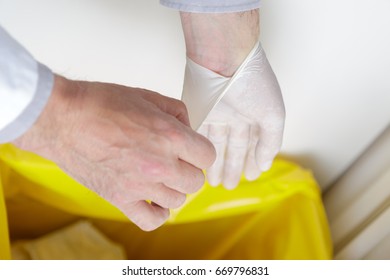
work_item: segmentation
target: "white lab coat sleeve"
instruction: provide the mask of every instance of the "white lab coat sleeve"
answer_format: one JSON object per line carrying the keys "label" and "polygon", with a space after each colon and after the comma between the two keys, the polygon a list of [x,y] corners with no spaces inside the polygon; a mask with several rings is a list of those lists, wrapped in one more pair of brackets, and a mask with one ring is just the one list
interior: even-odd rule
{"label": "white lab coat sleeve", "polygon": [[45,66],[39,63],[15,40],[0,26],[0,143],[10,142],[25,133],[34,123],[38,118],[49,98],[51,93],[54,81],[54,75],[52,71]]}
{"label": "white lab coat sleeve", "polygon": [[176,9],[184,12],[205,13],[219,13],[238,12],[242,12],[251,10],[259,8],[261,1],[259,0],[160,0],[160,4],[170,8]]}

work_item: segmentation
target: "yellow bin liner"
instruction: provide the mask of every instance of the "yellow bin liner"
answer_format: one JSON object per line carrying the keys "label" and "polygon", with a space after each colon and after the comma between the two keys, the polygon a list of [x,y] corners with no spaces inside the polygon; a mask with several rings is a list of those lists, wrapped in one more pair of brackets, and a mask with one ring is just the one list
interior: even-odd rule
{"label": "yellow bin liner", "polygon": [[[321,192],[311,173],[295,164],[286,160],[276,159],[271,169],[261,175],[258,180],[249,182],[243,178],[237,188],[230,191],[220,187],[211,187],[206,183],[200,191],[188,197],[186,204],[179,209],[171,211],[171,216],[167,224],[155,232],[147,233],[136,230],[131,237],[144,247],[128,258],[151,259],[192,259],[196,258],[209,259],[332,259],[332,245],[327,220],[321,198]],[[20,150],[9,144],[0,145],[0,186],[14,188],[13,181],[18,176],[31,183],[18,184],[18,191],[39,202],[82,217],[104,219],[114,221],[129,221],[121,212],[96,194],[75,181],[67,175],[53,163],[34,154]],[[9,243],[7,229],[7,219],[3,192],[0,187],[0,258],[5,259],[9,258]],[[172,243],[177,248],[172,250]],[[171,253],[176,250],[176,254]]]}

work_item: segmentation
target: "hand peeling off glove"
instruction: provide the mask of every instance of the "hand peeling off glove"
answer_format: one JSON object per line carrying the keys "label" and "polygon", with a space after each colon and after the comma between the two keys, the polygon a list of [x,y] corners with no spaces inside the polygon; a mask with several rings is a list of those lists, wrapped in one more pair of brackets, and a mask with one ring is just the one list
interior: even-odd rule
{"label": "hand peeling off glove", "polygon": [[187,57],[183,94],[182,99],[186,105],[189,112],[191,127],[204,135],[214,144],[217,154],[216,162],[207,170],[207,179],[211,185],[216,186],[222,183],[227,189],[234,189],[239,182],[242,172],[248,180],[254,180],[259,177],[261,173],[269,169],[275,156],[279,151],[281,146],[284,126],[285,112],[283,100],[278,83],[259,41],[232,77],[225,77],[199,65]]}

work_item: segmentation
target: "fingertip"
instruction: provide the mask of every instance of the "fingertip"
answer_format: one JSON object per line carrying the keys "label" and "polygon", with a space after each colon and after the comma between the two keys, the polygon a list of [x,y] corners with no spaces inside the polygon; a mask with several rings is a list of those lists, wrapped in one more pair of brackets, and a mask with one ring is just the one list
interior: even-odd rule
{"label": "fingertip", "polygon": [[272,149],[267,149],[266,147],[258,145],[256,148],[256,155],[255,159],[256,165],[262,172],[268,171],[271,167],[274,160],[279,151],[280,150],[276,148]]}
{"label": "fingertip", "polygon": [[208,183],[212,186],[215,187],[219,186],[222,182],[223,172],[224,165],[223,158],[219,156],[218,156],[216,161],[208,170],[207,168],[206,174]]}
{"label": "fingertip", "polygon": [[137,224],[143,231],[148,232],[155,230],[163,225],[168,219],[170,215],[170,213],[169,209],[163,208],[158,205],[155,204],[150,206],[159,210],[153,212],[158,212],[156,219],[155,219],[152,221],[144,221],[138,224]]}
{"label": "fingertip", "polygon": [[262,171],[257,164],[254,157],[250,157],[247,161],[245,165],[245,168],[244,172],[245,178],[249,181],[253,181],[260,177],[260,176],[262,173]]}
{"label": "fingertip", "polygon": [[210,186],[215,187],[219,186],[221,183],[221,178],[217,178],[219,177],[212,174],[207,173],[207,180]]}
{"label": "fingertip", "polygon": [[235,189],[238,185],[240,181],[241,177],[241,169],[240,172],[237,172],[237,170],[233,170],[232,172],[227,174],[226,176],[225,174],[223,180],[222,178],[222,183],[226,190],[231,190]]}
{"label": "fingertip", "polygon": [[266,161],[260,164],[260,170],[263,172],[267,171],[271,168],[272,164],[273,161],[271,160],[267,161]]}
{"label": "fingertip", "polygon": [[228,180],[223,182],[223,186],[226,188],[224,189],[231,190],[235,189],[238,185],[239,181]]}
{"label": "fingertip", "polygon": [[206,154],[208,157],[205,162],[205,165],[203,169],[206,169],[210,167],[214,164],[215,160],[216,160],[217,154],[215,147],[206,137],[205,139],[207,142],[207,149]]}
{"label": "fingertip", "polygon": [[249,171],[245,173],[245,178],[249,181],[254,181],[259,178],[262,173],[261,170],[252,170],[254,171]]}
{"label": "fingertip", "polygon": [[163,208],[155,203],[150,204],[145,201],[139,201],[133,206],[129,209],[126,209],[131,212],[125,214],[128,218],[142,230],[147,232],[152,231],[158,228],[163,225],[170,216],[170,212],[168,208]]}

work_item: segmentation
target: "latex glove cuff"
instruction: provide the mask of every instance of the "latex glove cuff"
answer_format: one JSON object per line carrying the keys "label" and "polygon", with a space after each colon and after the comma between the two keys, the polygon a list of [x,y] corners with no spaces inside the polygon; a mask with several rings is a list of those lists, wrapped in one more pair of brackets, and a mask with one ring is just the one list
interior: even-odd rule
{"label": "latex glove cuff", "polygon": [[209,139],[214,144],[217,154],[216,160],[212,167],[207,170],[207,177],[210,184],[215,185],[223,183],[226,188],[232,189],[238,184],[241,174],[244,172],[247,179],[254,180],[264,171],[269,169],[274,158],[280,149],[283,135],[285,113],[283,101],[279,85],[259,41],[232,77],[225,77],[197,64],[188,58],[187,62],[182,99],[187,107],[192,128],[198,131]]}

